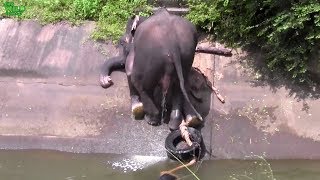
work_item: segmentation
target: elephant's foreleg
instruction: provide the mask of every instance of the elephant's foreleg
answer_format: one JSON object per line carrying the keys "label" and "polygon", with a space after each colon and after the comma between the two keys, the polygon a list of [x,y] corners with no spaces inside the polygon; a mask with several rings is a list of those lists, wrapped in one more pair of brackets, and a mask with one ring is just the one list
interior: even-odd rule
{"label": "elephant's foreleg", "polygon": [[99,78],[100,84],[103,88],[107,88],[114,84],[113,83],[112,80],[110,76],[112,72],[112,71],[120,69],[124,69],[125,67],[125,57],[121,56],[115,56],[117,57],[113,57],[105,61],[102,66],[100,74],[100,80]]}

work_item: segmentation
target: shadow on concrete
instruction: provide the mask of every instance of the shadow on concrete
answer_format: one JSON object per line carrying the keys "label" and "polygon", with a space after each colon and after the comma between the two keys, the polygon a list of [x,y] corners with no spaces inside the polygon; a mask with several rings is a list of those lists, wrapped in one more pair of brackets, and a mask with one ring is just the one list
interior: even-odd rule
{"label": "shadow on concrete", "polygon": [[[244,113],[242,108],[237,108],[232,110],[227,114],[214,110],[215,118],[215,127],[213,127],[213,134],[212,138],[213,144],[218,145],[213,147],[212,157],[218,157],[218,159],[222,157],[227,159],[231,158],[236,159],[251,158],[252,155],[258,155],[273,159],[285,158],[289,159],[294,158],[300,158],[315,159],[319,158],[319,152],[320,144],[314,142],[314,140],[300,136],[292,132],[292,130],[284,125],[281,131],[275,131],[272,133],[267,133],[272,127],[273,122],[269,122],[275,119],[265,117],[265,110],[254,108],[252,112],[248,113]],[[269,110],[269,116],[277,116],[275,111],[279,108],[275,106],[267,107],[265,108]]]}
{"label": "shadow on concrete", "polygon": [[283,87],[287,90],[290,97],[294,97],[298,101],[308,98],[315,100],[320,98],[320,78],[315,74],[310,73],[306,74],[306,79],[304,82],[300,82],[299,79],[293,79],[291,74],[286,71],[282,71],[278,70],[272,71],[268,68],[266,61],[264,58],[263,53],[256,50],[251,47],[246,49],[247,55],[240,58],[240,62],[245,66],[251,70],[248,71],[254,71],[248,73],[253,73],[255,78],[250,81],[253,87],[264,87],[268,86],[274,93],[279,89]]}

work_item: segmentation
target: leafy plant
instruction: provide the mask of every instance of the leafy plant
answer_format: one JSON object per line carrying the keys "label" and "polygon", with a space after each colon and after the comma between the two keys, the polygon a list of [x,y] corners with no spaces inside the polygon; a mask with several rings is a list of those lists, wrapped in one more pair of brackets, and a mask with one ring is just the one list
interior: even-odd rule
{"label": "leafy plant", "polygon": [[302,82],[306,80],[308,75],[308,64],[314,60],[320,62],[319,54],[320,40],[320,2],[316,0],[303,1],[305,0],[265,0],[261,1],[251,0],[239,0],[235,1],[225,0],[211,0],[205,1],[189,0],[190,13],[186,17],[201,28],[213,35],[216,39],[221,41],[232,47],[255,47],[260,49],[263,53],[267,64],[270,70],[274,71],[285,72],[282,74],[290,74],[292,78]]}

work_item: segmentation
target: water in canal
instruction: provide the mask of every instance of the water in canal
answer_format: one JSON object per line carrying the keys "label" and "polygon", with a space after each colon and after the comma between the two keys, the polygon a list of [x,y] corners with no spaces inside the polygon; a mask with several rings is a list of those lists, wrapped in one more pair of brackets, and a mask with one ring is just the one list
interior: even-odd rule
{"label": "water in canal", "polygon": [[[105,154],[83,154],[67,153],[54,151],[20,150],[15,151],[9,150],[0,150],[0,180],[148,180],[157,179],[160,171],[167,170],[178,165],[177,162],[170,161],[165,158],[159,157],[137,156],[127,157],[123,155]],[[234,160],[217,160],[203,161],[200,165],[196,174],[200,180],[269,180],[273,179],[282,180],[313,180],[320,179],[320,161],[308,160],[282,160],[266,161],[261,159],[259,160],[244,161]],[[183,179],[196,179],[186,170],[182,170],[176,174]],[[190,169],[196,171],[196,167]]]}

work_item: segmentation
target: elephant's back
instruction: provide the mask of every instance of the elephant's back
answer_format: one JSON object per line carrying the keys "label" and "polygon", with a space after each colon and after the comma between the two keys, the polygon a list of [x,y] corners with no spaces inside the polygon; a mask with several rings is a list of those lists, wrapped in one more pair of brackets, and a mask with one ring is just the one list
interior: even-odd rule
{"label": "elephant's back", "polygon": [[173,40],[173,38],[176,42],[181,40],[180,38],[188,39],[189,43],[196,44],[197,44],[197,31],[195,26],[189,21],[179,16],[170,14],[165,12],[163,12],[152,16],[146,20],[138,27],[136,31],[135,38],[137,38],[140,36],[156,36],[152,38],[156,38],[159,37],[163,38],[160,40]]}
{"label": "elephant's back", "polygon": [[163,52],[157,52],[164,55],[171,54],[179,51],[183,59],[193,59],[194,54],[197,43],[197,34],[195,26],[187,20],[179,16],[168,14],[170,13],[162,12],[152,16],[142,23],[138,28],[135,33],[135,38],[134,42],[138,49],[143,49],[153,51],[157,49]]}
{"label": "elephant's back", "polygon": [[165,14],[164,15],[160,14],[156,14],[158,15],[154,15],[149,18],[138,27],[135,33],[135,38],[134,42],[136,46],[138,44],[143,42],[143,46],[151,48],[166,49],[166,48],[173,49],[172,45],[174,45],[174,42],[177,42],[174,31],[172,28],[173,27],[170,23],[170,16]]}

